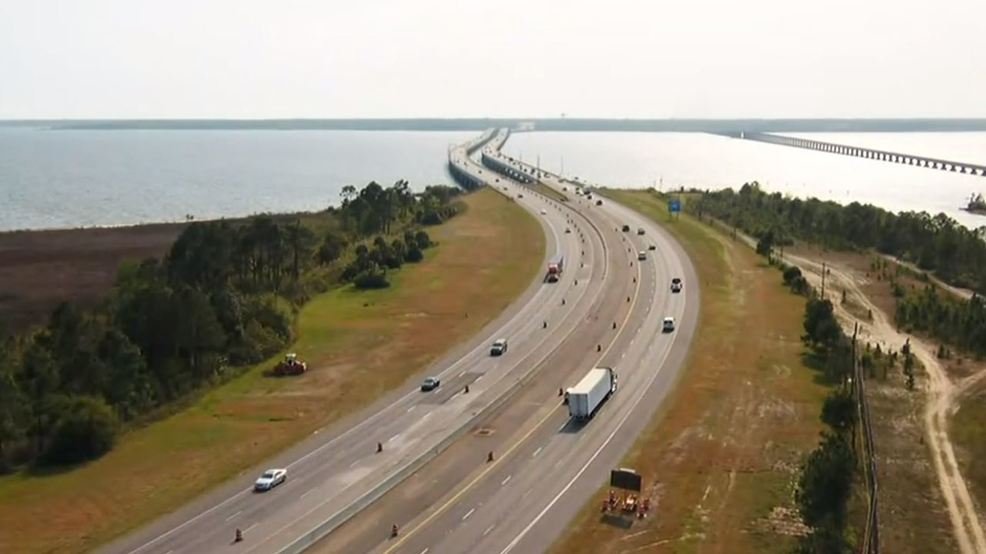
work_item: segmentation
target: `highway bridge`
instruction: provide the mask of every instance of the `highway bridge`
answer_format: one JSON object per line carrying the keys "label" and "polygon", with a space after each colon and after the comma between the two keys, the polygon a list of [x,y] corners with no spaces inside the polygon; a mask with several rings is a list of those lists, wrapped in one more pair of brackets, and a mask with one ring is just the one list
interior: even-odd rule
{"label": "highway bridge", "polygon": [[[478,335],[365,410],[316,433],[310,439],[171,514],[103,548],[106,553],[165,554],[208,552],[270,553],[285,552],[537,552],[546,549],[593,494],[645,426],[678,377],[696,326],[700,294],[696,273],[684,251],[659,225],[608,199],[600,207],[569,192],[558,176],[542,173],[499,154],[508,132],[500,129],[449,151],[450,171],[461,179],[488,185],[517,202],[538,219],[547,239],[545,261],[564,255],[567,265],[558,283],[532,282],[524,293]],[[611,366],[619,373],[620,389],[588,424],[571,422],[558,394],[596,365]],[[252,480],[265,467],[288,467],[290,479],[283,485],[263,495],[251,492]],[[565,202],[553,200],[524,185],[537,180],[567,196]],[[417,386],[424,375],[440,375],[443,385],[433,393],[422,393]],[[505,356],[489,357],[489,344],[499,336],[511,340]],[[500,172],[482,166],[474,158],[478,150],[504,166]],[[672,315],[680,323],[675,333],[661,333],[661,319]],[[682,294],[670,294],[669,281],[676,275],[686,283]],[[645,230],[643,235],[621,232],[622,225]],[[244,530],[244,541],[232,543],[235,528]],[[398,538],[389,537],[392,523],[401,526]],[[647,251],[647,260],[638,260],[638,251]]]}
{"label": "highway bridge", "polygon": [[976,164],[901,153],[870,148],[846,145],[810,139],[766,133],[738,133],[730,136],[743,139],[832,153],[863,158],[954,172],[965,173],[975,175],[986,176],[986,166]]}

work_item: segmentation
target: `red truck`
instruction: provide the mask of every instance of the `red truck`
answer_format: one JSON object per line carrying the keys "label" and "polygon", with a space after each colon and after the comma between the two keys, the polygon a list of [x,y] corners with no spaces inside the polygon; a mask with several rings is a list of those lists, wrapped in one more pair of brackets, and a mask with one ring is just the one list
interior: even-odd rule
{"label": "red truck", "polygon": [[558,259],[548,263],[546,279],[547,282],[557,282],[562,274],[564,265],[564,257],[559,257]]}

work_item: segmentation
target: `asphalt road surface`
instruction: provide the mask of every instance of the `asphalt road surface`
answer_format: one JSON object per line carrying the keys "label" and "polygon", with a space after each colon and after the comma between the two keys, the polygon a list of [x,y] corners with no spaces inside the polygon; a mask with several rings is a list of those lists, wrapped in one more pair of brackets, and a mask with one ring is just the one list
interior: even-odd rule
{"label": "asphalt road surface", "polygon": [[[585,217],[606,243],[607,289],[573,333],[511,400],[474,424],[472,432],[319,543],[313,550],[320,552],[480,553],[539,552],[546,550],[600,486],[650,420],[678,376],[697,324],[699,301],[696,273],[682,249],[662,228],[642,216],[605,198],[602,207],[575,194],[572,184],[546,174],[540,180],[568,196],[563,208],[572,218]],[[612,366],[619,375],[619,389],[587,424],[570,421],[557,389],[572,386],[593,366]],[[531,175],[535,170],[497,152],[507,135],[499,134],[482,152]],[[666,315],[676,318],[677,330],[662,334],[661,323]],[[670,293],[670,278],[683,277],[685,285],[682,293]],[[388,536],[393,522],[401,527],[398,537]],[[493,462],[486,461],[489,450],[495,453]],[[639,251],[645,252],[646,260],[638,260]],[[661,476],[644,476],[651,481]]]}
{"label": "asphalt road surface", "polygon": [[[344,421],[317,432],[310,439],[229,482],[179,510],[105,547],[102,551],[127,553],[238,552],[280,552],[330,520],[342,522],[388,489],[387,483],[401,481],[472,429],[476,421],[495,410],[532,379],[548,357],[555,355],[565,340],[581,331],[585,321],[604,304],[603,297],[628,288],[629,274],[623,270],[617,283],[608,247],[617,248],[612,232],[600,233],[591,219],[523,188],[480,167],[459,147],[450,152],[450,160],[513,198],[540,220],[547,238],[547,261],[564,255],[565,269],[558,283],[542,283],[539,277],[512,306],[473,340],[457,348],[437,364],[409,380],[404,387]],[[253,493],[252,481],[267,467],[287,467],[288,481],[269,492]],[[489,343],[501,337],[509,339],[509,351],[502,357],[490,357]],[[442,385],[432,393],[419,391],[418,382],[427,375],[441,377]],[[233,543],[235,528],[244,531],[244,541]],[[383,451],[377,454],[377,444],[382,443]]]}

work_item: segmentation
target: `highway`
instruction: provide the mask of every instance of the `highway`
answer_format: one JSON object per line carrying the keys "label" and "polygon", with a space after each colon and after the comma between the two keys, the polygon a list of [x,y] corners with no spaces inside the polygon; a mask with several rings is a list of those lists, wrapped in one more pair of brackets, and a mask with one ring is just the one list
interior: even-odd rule
{"label": "highway", "polygon": [[[608,248],[616,246],[611,232],[605,239],[589,219],[505,179],[500,183],[491,178],[496,187],[538,217],[547,238],[546,259],[565,256],[566,269],[558,283],[546,284],[537,278],[518,300],[468,344],[461,345],[435,365],[409,379],[406,385],[363,411],[318,432],[294,448],[246,472],[181,509],[101,549],[111,553],[252,552],[299,551],[313,537],[341,523],[438,456],[474,427],[475,423],[504,404],[535,375],[569,338],[585,332],[584,322],[618,303],[603,297],[629,288],[630,275],[623,270],[617,284]],[[289,469],[288,482],[267,493],[253,493],[252,481],[267,467],[285,467]],[[462,146],[450,151],[450,160],[482,180],[492,175],[469,158]],[[510,340],[508,353],[500,358],[489,356],[490,343],[501,336]],[[443,384],[435,392],[420,392],[417,384],[426,375],[440,376]],[[244,531],[245,541],[233,543],[234,529]],[[377,454],[377,444],[382,443],[383,451]]]}
{"label": "highway", "polygon": [[[580,325],[580,331],[569,338],[512,400],[475,424],[475,430],[317,545],[315,552],[457,553],[462,552],[538,552],[546,550],[602,484],[647,424],[677,379],[697,324],[699,297],[696,274],[683,250],[657,224],[605,198],[601,207],[575,194],[571,184],[546,173],[540,181],[566,195],[568,202],[551,204],[591,223],[607,246],[608,285],[600,303]],[[570,421],[557,389],[573,385],[593,366],[611,366],[619,373],[620,388],[593,419],[585,425]],[[481,152],[494,163],[511,166],[519,178],[526,178],[536,171],[498,152],[507,136],[501,131]],[[674,333],[661,333],[661,319],[674,316],[679,326]],[[685,279],[684,292],[672,295],[668,284],[673,276]],[[386,536],[392,522],[400,525],[401,531],[396,539]],[[499,186],[514,182],[501,175],[492,181]],[[483,453],[496,452],[494,462],[486,462]],[[645,476],[645,488],[661,476]],[[647,251],[646,261],[637,260],[638,251]],[[624,223],[632,228],[629,234],[621,230]]]}

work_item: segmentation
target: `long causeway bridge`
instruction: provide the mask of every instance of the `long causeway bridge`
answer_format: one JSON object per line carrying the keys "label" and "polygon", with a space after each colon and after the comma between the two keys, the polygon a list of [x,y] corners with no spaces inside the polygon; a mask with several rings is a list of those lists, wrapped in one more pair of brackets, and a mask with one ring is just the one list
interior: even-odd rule
{"label": "long causeway bridge", "polygon": [[765,133],[752,133],[740,132],[738,138],[813,150],[909,165],[975,175],[986,176],[986,166],[969,163],[894,152],[870,148],[846,145],[810,139]]}

